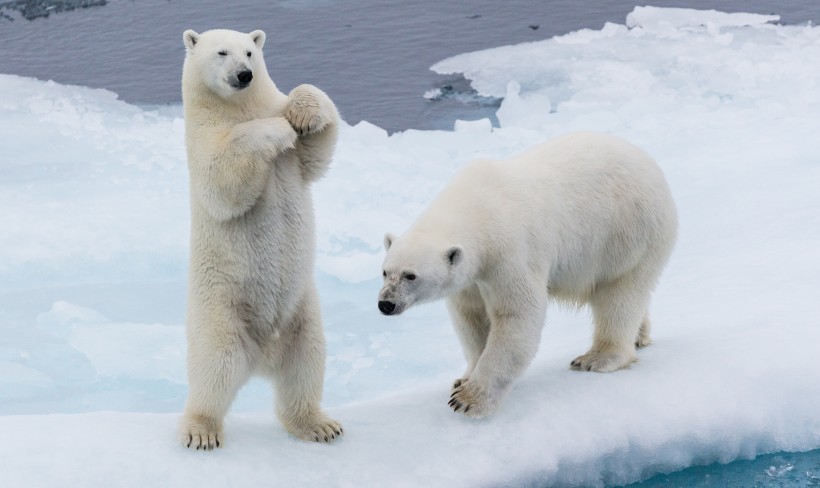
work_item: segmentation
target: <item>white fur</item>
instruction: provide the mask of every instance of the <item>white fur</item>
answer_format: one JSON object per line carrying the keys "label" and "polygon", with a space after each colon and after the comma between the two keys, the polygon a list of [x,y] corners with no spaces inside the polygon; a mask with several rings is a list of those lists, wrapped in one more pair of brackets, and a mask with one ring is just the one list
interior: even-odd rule
{"label": "white fur", "polygon": [[504,161],[476,161],[463,168],[402,237],[386,235],[385,282],[379,296],[380,309],[391,303],[399,314],[415,303],[446,297],[450,313],[468,362],[466,373],[454,384],[450,407],[477,418],[495,412],[503,395],[533,359],[543,326],[549,297],[591,307],[596,328],[591,349],[570,363],[574,370],[608,372],[623,368],[636,360],[634,348],[649,345],[649,298],[676,241],[677,217],[671,194],[660,168],[642,150],[612,136],[595,133],[574,133],[542,144]]}
{"label": "white fur", "polygon": [[[269,377],[276,388],[276,412],[287,430],[301,439],[326,442],[342,434],[341,426],[320,410],[325,360],[324,341],[318,299],[313,280],[314,252],[314,221],[310,186],[328,167],[336,140],[338,116],[334,105],[323,92],[309,85],[298,86],[287,96],[280,92],[268,75],[261,50],[266,36],[261,30],[247,34],[226,30],[214,30],[200,34],[189,30],[182,35],[187,50],[182,80],[191,193],[191,239],[187,327],[189,394],[180,427],[180,439],[187,447],[209,449],[222,445],[222,421],[238,390],[253,373]],[[252,81],[245,87],[238,86],[241,72],[252,71]]]}

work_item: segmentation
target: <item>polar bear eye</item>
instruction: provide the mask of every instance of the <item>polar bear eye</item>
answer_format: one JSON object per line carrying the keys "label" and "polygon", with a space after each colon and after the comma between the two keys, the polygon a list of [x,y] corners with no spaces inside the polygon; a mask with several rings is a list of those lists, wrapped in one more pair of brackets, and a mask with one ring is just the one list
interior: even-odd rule
{"label": "polar bear eye", "polygon": [[249,50],[247,53],[247,57],[250,58],[251,58],[252,54]]}
{"label": "polar bear eye", "polygon": [[219,56],[225,56],[227,55],[227,51],[223,50],[218,52]]}
{"label": "polar bear eye", "polygon": [[410,281],[414,281],[416,279],[416,275],[411,273],[405,275],[405,278]]}

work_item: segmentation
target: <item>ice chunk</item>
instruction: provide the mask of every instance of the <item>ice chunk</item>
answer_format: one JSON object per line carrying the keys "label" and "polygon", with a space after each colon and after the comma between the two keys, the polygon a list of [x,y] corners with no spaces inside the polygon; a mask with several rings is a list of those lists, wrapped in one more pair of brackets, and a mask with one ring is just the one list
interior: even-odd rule
{"label": "ice chunk", "polygon": [[483,119],[469,121],[465,120],[456,120],[454,124],[454,130],[458,132],[487,133],[492,132],[492,122],[487,118],[481,118]]}
{"label": "ice chunk", "polygon": [[749,13],[729,13],[713,10],[700,10],[685,8],[663,8],[648,6],[637,6],[626,16],[626,27],[640,27],[651,32],[667,31],[671,28],[675,29],[691,27],[705,27],[716,33],[723,27],[733,27],[758,26],[780,20],[780,15],[768,15]]}
{"label": "ice chunk", "polygon": [[501,127],[538,127],[544,124],[551,109],[551,102],[548,96],[544,94],[531,94],[525,99],[520,96],[520,92],[521,88],[518,82],[512,81],[508,84],[506,94],[502,103],[496,114]]}

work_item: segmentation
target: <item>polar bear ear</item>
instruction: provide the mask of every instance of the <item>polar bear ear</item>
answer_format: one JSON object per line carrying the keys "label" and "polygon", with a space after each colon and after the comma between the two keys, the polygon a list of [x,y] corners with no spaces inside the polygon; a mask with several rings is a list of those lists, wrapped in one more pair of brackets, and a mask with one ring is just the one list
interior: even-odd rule
{"label": "polar bear ear", "polygon": [[384,247],[387,252],[390,248],[392,244],[396,239],[396,236],[393,234],[389,232],[385,234],[384,239]]}
{"label": "polar bear ear", "polygon": [[260,30],[255,30],[249,34],[253,42],[256,44],[259,49],[262,49],[264,45],[266,39],[266,35],[264,31]]}
{"label": "polar bear ear", "polygon": [[200,34],[194,31],[189,29],[183,33],[183,41],[185,46],[188,51],[192,51],[199,40]]}
{"label": "polar bear ear", "polygon": [[463,258],[463,249],[459,246],[453,246],[447,250],[446,255],[448,262],[451,266],[455,266],[461,262]]}

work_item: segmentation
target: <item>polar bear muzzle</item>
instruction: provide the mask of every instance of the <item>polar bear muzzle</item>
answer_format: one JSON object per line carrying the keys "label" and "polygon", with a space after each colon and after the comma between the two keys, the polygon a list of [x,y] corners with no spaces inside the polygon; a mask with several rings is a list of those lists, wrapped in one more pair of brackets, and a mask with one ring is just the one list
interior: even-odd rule
{"label": "polar bear muzzle", "polygon": [[394,312],[396,308],[396,304],[390,301],[378,301],[378,307],[381,313],[385,315],[390,315]]}
{"label": "polar bear muzzle", "polygon": [[253,74],[251,70],[246,69],[239,72],[236,76],[236,83],[231,85],[240,90],[246,88],[250,85],[253,78]]}

